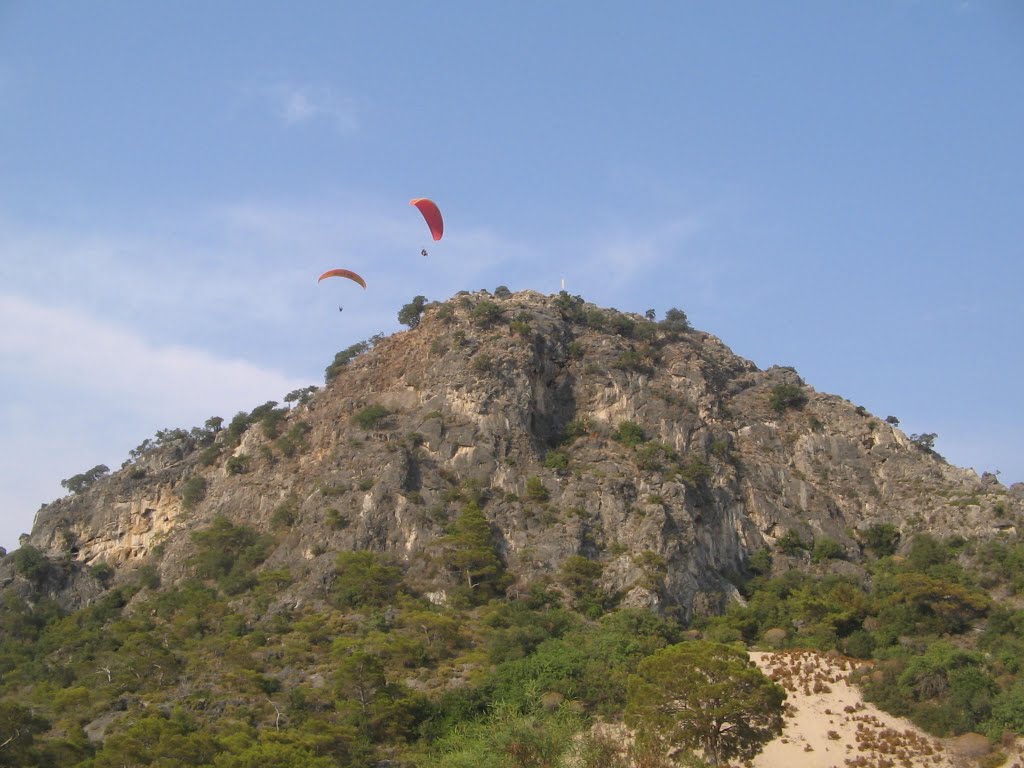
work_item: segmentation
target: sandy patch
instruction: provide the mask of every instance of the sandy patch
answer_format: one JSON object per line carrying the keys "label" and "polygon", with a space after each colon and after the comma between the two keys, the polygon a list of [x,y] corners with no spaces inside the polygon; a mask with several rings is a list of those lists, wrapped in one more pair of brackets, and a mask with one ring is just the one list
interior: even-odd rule
{"label": "sandy patch", "polygon": [[[843,657],[808,651],[785,651],[775,653],[751,652],[751,657],[764,672],[786,689],[788,696],[784,734],[766,746],[753,762],[754,768],[956,768],[977,764],[977,760],[960,754],[955,741],[935,739],[903,718],[894,717],[863,701],[860,691],[849,683],[849,675],[860,662]],[[1007,767],[1024,765],[1019,750],[1003,764]]]}

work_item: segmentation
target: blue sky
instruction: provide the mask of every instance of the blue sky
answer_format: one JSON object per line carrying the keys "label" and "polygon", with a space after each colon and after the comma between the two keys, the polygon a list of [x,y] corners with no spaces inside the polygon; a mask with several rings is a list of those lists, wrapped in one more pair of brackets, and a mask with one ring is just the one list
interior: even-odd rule
{"label": "blue sky", "polygon": [[[1024,5],[1012,2],[603,2],[156,3],[0,1],[0,545],[13,549],[41,503],[63,494],[59,481],[102,462],[116,469],[138,443],[163,428],[196,426],[215,414],[226,418],[321,379],[335,352],[376,333],[397,331],[397,310],[417,294],[442,300],[463,289],[568,290],[598,304],[636,312],[682,308],[694,323],[760,366],[793,365],[814,389],[841,395],[882,417],[896,415],[907,433],[937,432],[936,448],[953,463],[1024,482],[1024,408],[1021,404],[1024,254]],[[435,198],[446,215],[446,238],[433,244],[409,198]],[[317,285],[316,276],[330,267],[350,267],[367,278],[368,291],[339,281]]]}

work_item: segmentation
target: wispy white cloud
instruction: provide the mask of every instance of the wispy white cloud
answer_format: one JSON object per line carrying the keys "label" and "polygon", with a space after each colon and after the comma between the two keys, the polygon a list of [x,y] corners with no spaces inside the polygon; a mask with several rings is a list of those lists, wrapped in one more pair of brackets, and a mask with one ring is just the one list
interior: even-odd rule
{"label": "wispy white cloud", "polygon": [[623,228],[610,233],[593,247],[591,259],[595,267],[614,270],[625,278],[655,267],[670,259],[678,259],[685,254],[685,246],[702,228],[702,222],[695,216],[685,216],[664,222],[643,230]]}
{"label": "wispy white cloud", "polygon": [[339,94],[332,86],[313,84],[278,83],[267,87],[265,91],[276,114],[286,125],[300,125],[319,120],[327,120],[342,134],[351,134],[356,132],[359,127],[357,108],[354,99]]}
{"label": "wispy white cloud", "polygon": [[172,345],[154,345],[133,331],[118,327],[76,310],[50,307],[18,296],[0,294],[0,371],[10,381],[15,377],[73,389],[139,414],[151,415],[228,409],[274,395],[281,395],[306,383],[279,372],[262,368],[242,360],[220,358],[202,350]]}
{"label": "wispy white cloud", "polygon": [[17,544],[17,535],[31,527],[31,515],[40,502],[59,496],[59,480],[101,462],[116,467],[132,447],[162,428],[196,426],[212,415],[229,416],[310,384],[286,373],[181,345],[156,344],[135,330],[119,326],[80,310],[49,306],[21,296],[0,293],[0,467],[0,506],[0,545],[9,548]]}
{"label": "wispy white cloud", "polygon": [[594,302],[614,306],[624,294],[641,288],[646,300],[656,304],[660,301],[678,305],[680,286],[684,286],[686,300],[691,304],[712,302],[721,289],[723,266],[707,256],[704,242],[712,226],[707,217],[698,212],[688,212],[645,223],[611,223],[599,232],[585,232],[564,245],[559,260],[569,293],[581,293]]}

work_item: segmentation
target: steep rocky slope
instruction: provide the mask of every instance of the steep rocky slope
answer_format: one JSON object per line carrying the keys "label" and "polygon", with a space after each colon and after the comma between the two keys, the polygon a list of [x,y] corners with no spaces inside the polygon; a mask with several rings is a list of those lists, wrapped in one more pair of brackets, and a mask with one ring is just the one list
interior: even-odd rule
{"label": "steep rocky slope", "polygon": [[[186,573],[193,534],[220,516],[276,535],[276,548],[261,568],[288,566],[295,579],[279,596],[281,604],[316,599],[331,578],[337,551],[367,548],[395,553],[436,600],[443,600],[450,578],[432,556],[449,523],[468,499],[480,501],[517,588],[556,570],[569,555],[581,555],[602,562],[602,586],[626,605],[645,605],[687,616],[721,610],[758,550],[772,548],[775,568],[812,567],[808,550],[816,542],[836,542],[841,555],[815,567],[855,570],[862,559],[862,535],[872,524],[889,523],[904,533],[927,531],[983,538],[1016,529],[1024,507],[1020,495],[986,476],[951,466],[921,442],[838,396],[815,392],[790,368],[759,369],[711,335],[690,329],[678,316],[658,323],[584,303],[579,297],[478,292],[428,307],[417,327],[340,356],[333,379],[304,403],[242,428],[172,433],[141,447],[122,469],[40,509],[27,544],[64,563],[47,588],[69,607],[89,600],[101,587],[83,569],[105,561],[121,575],[142,563],[153,564],[167,581]],[[795,533],[808,549],[775,549],[780,539]],[[7,557],[0,575],[7,584],[15,577]]]}

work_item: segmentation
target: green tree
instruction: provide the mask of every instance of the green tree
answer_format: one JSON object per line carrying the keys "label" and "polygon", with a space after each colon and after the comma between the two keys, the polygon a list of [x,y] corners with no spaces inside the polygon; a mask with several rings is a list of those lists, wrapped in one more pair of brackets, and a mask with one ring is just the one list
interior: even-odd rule
{"label": "green tree", "polygon": [[485,717],[465,724],[461,727],[453,730],[433,746],[432,753],[423,764],[429,768],[526,768],[577,764],[570,759],[581,730],[586,726],[584,720],[567,706],[548,711],[540,702],[532,701],[522,708],[499,700],[489,711]]}
{"label": "green tree", "polygon": [[1010,731],[1017,734],[1024,734],[1024,679],[1018,679],[1013,686],[997,695],[992,701],[991,716],[987,729],[990,736],[996,738],[1001,737],[1004,731]]}
{"label": "green tree", "polygon": [[208,764],[219,749],[212,735],[199,728],[187,718],[177,713],[170,718],[158,714],[146,715],[122,730],[108,736],[91,764],[97,768],[119,768],[124,765],[141,766],[154,765],[171,768]]}
{"label": "green tree", "polygon": [[0,702],[0,754],[0,766],[19,766],[36,765],[33,748],[36,734],[44,733],[51,726],[47,721],[35,715],[31,710],[17,704],[8,702]]}
{"label": "green tree", "polygon": [[691,327],[685,312],[676,308],[672,308],[666,311],[664,319],[660,324],[661,328],[667,331],[676,333],[690,331]]}
{"label": "green tree", "polygon": [[982,654],[959,648],[945,641],[938,641],[929,646],[925,653],[910,660],[897,682],[901,693],[913,702],[910,714],[912,719],[931,733],[949,735],[975,730],[989,717],[993,697],[997,690],[996,682],[984,671]]}
{"label": "green tree", "polygon": [[331,768],[339,763],[327,756],[318,756],[299,745],[267,741],[262,741],[249,745],[239,753],[222,753],[216,756],[212,764],[214,768]]}
{"label": "green tree", "polygon": [[862,536],[865,548],[869,550],[877,557],[883,557],[895,554],[898,548],[901,537],[899,529],[894,525],[887,523],[877,523],[871,525],[864,531]]}
{"label": "green tree", "polygon": [[874,597],[878,605],[878,616],[890,631],[902,634],[914,633],[929,634],[962,633],[969,629],[975,621],[985,615],[991,604],[991,598],[987,595],[947,579],[933,577],[917,572],[906,572],[888,576],[879,576],[874,591]]}
{"label": "green tree", "polygon": [[41,550],[26,544],[14,552],[12,556],[15,572],[37,585],[42,583],[48,575],[51,569],[50,561]]}
{"label": "green tree", "polygon": [[199,578],[216,580],[230,594],[237,594],[254,585],[253,569],[266,559],[273,544],[272,538],[246,526],[235,525],[225,517],[219,515],[209,528],[193,532],[191,537],[197,548],[189,560]]}
{"label": "green tree", "polygon": [[654,732],[666,746],[677,746],[701,750],[707,760],[716,765],[735,758],[745,761],[753,758],[763,745],[782,732],[785,692],[756,668],[743,650],[703,640],[666,647],[640,662],[636,674],[629,679],[626,724]]}
{"label": "green tree", "polygon": [[335,578],[331,586],[332,602],[343,609],[383,605],[391,601],[401,588],[403,575],[400,568],[391,564],[380,554],[364,550],[339,553],[335,568]]}
{"label": "green tree", "polygon": [[573,608],[591,618],[596,618],[603,613],[606,595],[600,584],[603,567],[600,562],[578,555],[571,555],[564,560],[559,571],[558,580],[573,596]]}
{"label": "green tree", "polygon": [[504,568],[496,550],[490,525],[477,502],[469,502],[455,521],[450,534],[442,538],[439,542],[443,549],[442,561],[449,570],[457,574],[464,580],[470,601],[474,603],[483,602],[495,595],[505,586]]}
{"label": "green tree", "polygon": [[110,469],[105,465],[101,464],[93,467],[85,472],[60,481],[60,485],[72,493],[80,493],[86,490],[100,478],[108,474]]}
{"label": "green tree", "polygon": [[924,433],[920,434],[912,434],[909,439],[913,444],[922,450],[930,453],[934,453],[934,443],[938,436],[937,433]]}
{"label": "green tree", "polygon": [[320,388],[314,385],[311,385],[306,387],[294,390],[285,395],[284,402],[291,404],[296,403],[301,406],[306,404],[311,400],[313,396]]}
{"label": "green tree", "polygon": [[414,329],[419,325],[424,310],[426,306],[427,300],[425,296],[416,295],[410,303],[403,305],[398,314],[398,321],[402,324]]}

